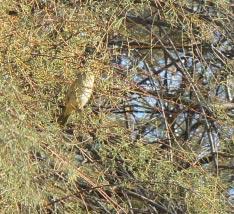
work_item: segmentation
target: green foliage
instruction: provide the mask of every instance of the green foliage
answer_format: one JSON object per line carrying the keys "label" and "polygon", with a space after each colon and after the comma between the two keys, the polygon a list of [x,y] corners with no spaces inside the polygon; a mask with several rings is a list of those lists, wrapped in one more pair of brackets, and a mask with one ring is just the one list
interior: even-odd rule
{"label": "green foliage", "polygon": [[[110,61],[122,52],[108,46],[108,39],[116,36],[148,44],[154,39],[147,29],[133,22],[127,24],[125,14],[129,13],[139,16],[146,14],[151,10],[152,1],[59,1],[21,0],[19,1],[4,1],[0,10],[1,23],[0,34],[0,152],[0,213],[141,213],[158,210],[158,213],[228,213],[229,208],[224,198],[225,183],[211,171],[199,165],[191,165],[196,161],[191,146],[186,146],[177,139],[170,145],[166,145],[166,149],[161,148],[161,144],[151,144],[140,137],[133,140],[131,128],[126,126],[126,118],[121,114],[113,114],[114,111],[121,110],[127,100],[127,95],[135,93],[143,94],[146,92],[132,85],[131,81],[135,74],[114,68]],[[178,31],[174,38],[176,42],[188,41],[192,35],[205,45],[212,40],[212,32],[216,26],[195,14],[186,13],[181,9],[190,1],[181,1],[181,8],[176,7],[171,0],[165,3],[159,1],[158,9],[165,19],[165,25],[172,29],[167,35],[172,36],[173,32]],[[100,74],[95,83],[95,90],[92,99],[83,112],[71,115],[67,127],[60,127],[56,121],[63,105],[64,95],[79,70],[91,69]],[[86,47],[95,48],[95,53],[91,56],[85,56]],[[139,130],[150,122],[145,119],[134,128]],[[216,7],[222,6],[228,11],[227,5],[219,0]],[[157,128],[162,124],[158,121],[152,121]],[[160,49],[157,56],[161,56],[165,52]],[[190,167],[183,169],[182,165],[188,163]],[[148,53],[145,58],[152,62]],[[221,119],[224,113],[220,111],[220,117]],[[192,140],[186,143],[192,146]],[[133,48],[128,48],[129,54]],[[134,72],[139,72],[136,67]]]}

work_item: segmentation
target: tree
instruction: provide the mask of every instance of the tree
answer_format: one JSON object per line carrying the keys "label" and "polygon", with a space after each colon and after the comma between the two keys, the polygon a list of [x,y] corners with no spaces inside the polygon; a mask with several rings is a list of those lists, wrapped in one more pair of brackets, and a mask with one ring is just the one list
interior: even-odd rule
{"label": "tree", "polygon": [[[232,4],[228,1],[219,0],[215,1],[150,1],[137,0],[107,1],[60,1],[22,0],[2,3],[1,15],[2,19],[1,38],[0,118],[1,147],[0,152],[1,186],[2,194],[0,202],[1,212],[6,213],[125,213],[228,213],[231,209],[225,196],[233,167],[231,163],[233,147],[233,73]],[[93,71],[96,75],[94,91],[91,99],[82,112],[73,113],[63,128],[56,122],[64,104],[65,94],[79,72],[85,72]]]}

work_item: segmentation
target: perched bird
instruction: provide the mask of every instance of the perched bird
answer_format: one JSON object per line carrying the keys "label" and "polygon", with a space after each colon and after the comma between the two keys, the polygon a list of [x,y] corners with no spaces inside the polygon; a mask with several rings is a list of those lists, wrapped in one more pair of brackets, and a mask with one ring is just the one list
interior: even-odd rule
{"label": "perched bird", "polygon": [[58,117],[58,121],[61,125],[65,125],[68,119],[68,118],[72,112],[78,110],[78,111],[82,111],[82,110],[85,105],[89,100],[92,94],[94,85],[95,75],[93,71],[87,71],[78,74],[76,79],[75,80],[71,85],[68,90],[65,97],[65,105],[59,118]]}

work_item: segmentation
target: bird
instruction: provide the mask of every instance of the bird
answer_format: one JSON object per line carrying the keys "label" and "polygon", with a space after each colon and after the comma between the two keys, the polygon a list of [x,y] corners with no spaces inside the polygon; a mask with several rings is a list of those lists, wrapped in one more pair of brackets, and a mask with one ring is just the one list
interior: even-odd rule
{"label": "bird", "polygon": [[74,111],[82,111],[85,105],[86,105],[90,98],[92,94],[94,86],[95,76],[95,72],[93,71],[83,71],[85,72],[80,72],[78,73],[76,78],[70,86],[65,96],[65,105],[63,109],[61,114],[58,119],[58,123],[61,125],[65,125],[69,117],[72,113]]}

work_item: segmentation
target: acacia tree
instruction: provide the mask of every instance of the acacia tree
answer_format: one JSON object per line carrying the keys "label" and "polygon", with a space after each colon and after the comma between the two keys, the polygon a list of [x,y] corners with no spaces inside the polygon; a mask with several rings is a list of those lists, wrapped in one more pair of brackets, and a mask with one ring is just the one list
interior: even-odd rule
{"label": "acacia tree", "polygon": [[[3,22],[0,32],[1,38],[1,85],[0,103],[1,159],[0,163],[2,196],[0,202],[1,211],[5,213],[63,213],[228,213],[230,208],[224,194],[234,166],[229,164],[233,149],[233,71],[232,4],[227,1],[180,1],[107,1],[58,1],[22,0],[16,1],[4,2],[1,11]],[[56,122],[67,90],[76,77],[78,71],[84,71],[88,69],[97,73],[93,97],[82,112],[71,115],[66,126],[62,127]]]}

